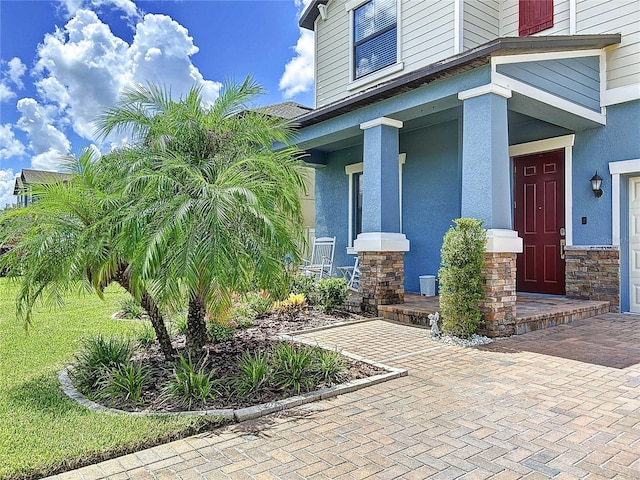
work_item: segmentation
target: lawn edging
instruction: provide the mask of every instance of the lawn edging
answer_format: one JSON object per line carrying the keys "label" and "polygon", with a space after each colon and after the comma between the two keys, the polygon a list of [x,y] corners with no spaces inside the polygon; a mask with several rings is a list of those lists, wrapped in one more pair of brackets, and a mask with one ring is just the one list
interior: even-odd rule
{"label": "lawn edging", "polygon": [[[191,411],[167,412],[132,412],[104,406],[89,399],[76,389],[69,376],[69,366],[58,372],[58,379],[63,393],[70,398],[91,411],[112,414],[121,414],[137,416],[182,416],[186,415],[199,416],[209,416],[240,422],[258,418],[272,413],[296,407],[305,404],[341,395],[407,375],[407,370],[393,367],[344,351],[340,351],[341,355],[356,361],[368,364],[386,371],[384,373],[365,378],[357,379],[329,387],[280,400],[238,409],[218,409]],[[378,318],[373,318],[352,322],[344,322],[327,326],[277,335],[278,339],[319,347],[329,351],[335,349],[304,339],[297,338],[295,336],[331,328],[336,328],[350,324],[374,320]]]}

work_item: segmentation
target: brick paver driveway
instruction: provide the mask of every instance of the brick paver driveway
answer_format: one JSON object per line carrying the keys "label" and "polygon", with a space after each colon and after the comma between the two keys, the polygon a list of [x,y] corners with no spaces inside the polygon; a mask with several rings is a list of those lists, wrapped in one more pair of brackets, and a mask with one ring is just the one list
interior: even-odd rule
{"label": "brick paver driveway", "polygon": [[[357,478],[478,478],[640,478],[640,364],[615,368],[522,350],[492,351],[463,348],[430,341],[427,331],[380,321],[374,321],[305,335],[327,345],[333,345],[377,361],[410,370],[408,376],[331,399],[139,452],[61,475],[55,478],[153,478],[170,479],[263,478],[268,479]],[[640,331],[640,317],[629,325],[630,335]],[[628,321],[634,317],[606,316],[611,322],[618,318]]]}

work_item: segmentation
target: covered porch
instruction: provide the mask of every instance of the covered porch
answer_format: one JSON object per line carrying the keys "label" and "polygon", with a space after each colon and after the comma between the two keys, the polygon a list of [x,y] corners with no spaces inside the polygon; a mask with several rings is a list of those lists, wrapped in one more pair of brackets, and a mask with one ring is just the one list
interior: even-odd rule
{"label": "covered porch", "polygon": [[[503,325],[504,329],[499,336],[512,335],[518,335],[554,326],[571,323],[576,320],[588,318],[609,312],[609,301],[604,301],[573,299],[557,296],[544,296],[518,293],[516,301],[515,318]],[[429,327],[428,315],[440,311],[439,296],[423,296],[419,294],[405,293],[404,303],[378,306],[378,314],[387,320],[407,324]],[[359,312],[361,300],[357,294],[352,294],[347,303],[347,307]],[[482,330],[478,333],[490,336],[497,336],[495,331]]]}

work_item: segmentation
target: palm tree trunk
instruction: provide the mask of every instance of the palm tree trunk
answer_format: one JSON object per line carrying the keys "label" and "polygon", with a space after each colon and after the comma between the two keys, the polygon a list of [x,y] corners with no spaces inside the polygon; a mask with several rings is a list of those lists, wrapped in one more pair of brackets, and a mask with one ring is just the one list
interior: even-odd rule
{"label": "palm tree trunk", "polygon": [[[167,361],[172,361],[175,355],[175,351],[171,343],[171,339],[166,328],[163,316],[153,298],[149,295],[147,291],[142,291],[140,304],[147,312],[164,356]],[[134,292],[132,290],[126,270],[126,266],[121,266],[116,273],[115,280],[117,282],[135,298]]]}
{"label": "palm tree trunk", "polygon": [[160,312],[155,302],[147,292],[143,290],[141,297],[141,305],[147,312],[164,356],[167,361],[172,361],[175,355],[175,351],[172,346],[171,339],[169,335],[165,324],[163,315]]}
{"label": "palm tree trunk", "polygon": [[206,309],[203,301],[200,297],[190,298],[188,310],[187,323],[186,343],[189,353],[195,358],[201,354],[202,349],[207,342],[207,335],[205,319],[206,315]]}

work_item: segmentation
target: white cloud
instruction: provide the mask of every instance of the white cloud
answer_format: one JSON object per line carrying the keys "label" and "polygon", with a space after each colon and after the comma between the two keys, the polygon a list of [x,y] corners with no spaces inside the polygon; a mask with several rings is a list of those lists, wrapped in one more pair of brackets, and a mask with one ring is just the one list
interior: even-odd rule
{"label": "white cloud", "polygon": [[0,81],[0,102],[4,102],[16,97],[16,95],[10,87],[3,82],[5,81]]}
{"label": "white cloud", "polygon": [[0,126],[0,160],[20,156],[24,154],[25,148],[23,144],[17,139],[16,139],[13,131],[11,125],[5,124]]}
{"label": "white cloud", "polygon": [[[314,39],[313,32],[304,29],[300,29],[300,36],[294,49],[295,55],[287,64],[279,82],[279,89],[283,92],[283,96],[288,99],[292,98],[298,94],[309,91],[313,88],[314,78]],[[295,4],[298,9],[298,15],[299,17],[313,0],[294,0]]]}
{"label": "white cloud", "polygon": [[9,61],[8,64],[9,67],[8,76],[15,85],[21,90],[24,86],[22,81],[22,77],[26,71],[26,67],[19,57],[15,57]]}
{"label": "white cloud", "polygon": [[57,169],[57,159],[61,156],[69,153],[71,145],[65,134],[56,128],[49,112],[35,100],[31,98],[22,98],[17,103],[17,109],[21,113],[21,117],[17,123],[18,128],[26,132],[30,142],[28,147],[36,154],[31,161],[31,166],[38,169],[53,170]]}
{"label": "white cloud", "polygon": [[15,196],[14,198],[13,193],[15,182],[15,176],[12,169],[2,170],[0,168],[0,210],[2,210],[7,204],[11,204],[15,203]]}
{"label": "white cloud", "polygon": [[314,37],[313,32],[305,29],[300,29],[300,36],[294,49],[296,54],[286,65],[285,70],[279,82],[279,87],[283,92],[284,98],[291,98],[301,93],[309,91],[313,87],[314,77]]}
{"label": "white cloud", "polygon": [[[124,89],[133,83],[157,82],[160,78],[163,86],[170,87],[174,96],[184,95],[194,85],[201,85],[205,101],[213,101],[218,95],[221,83],[205,80],[200,72],[191,62],[190,57],[198,51],[186,29],[168,16],[147,14],[137,26],[131,45],[113,34],[108,26],[101,21],[95,12],[81,9],[62,29],[46,36],[38,51],[39,57],[35,70],[41,77],[37,84],[38,90],[44,101],[55,105],[69,120],[75,133],[86,139],[95,140],[93,121],[105,107],[113,104]],[[115,138],[110,141],[121,141]]]}
{"label": "white cloud", "polygon": [[202,94],[205,102],[213,102],[218,96],[221,86],[219,82],[205,80],[201,73],[191,62],[190,57],[200,50],[193,42],[193,38],[188,35],[188,30],[166,15],[146,14],[142,23],[137,24],[136,33],[129,51],[132,69],[131,81],[144,84],[162,78],[162,86],[171,87],[172,95],[177,96],[184,96],[194,84],[202,87]]}
{"label": "white cloud", "polygon": [[0,102],[4,102],[14,98],[17,96],[10,84],[11,84],[21,90],[24,86],[22,81],[22,77],[26,71],[26,67],[22,61],[17,56],[7,62],[0,60],[0,67],[2,67],[2,76],[0,79]]}
{"label": "white cloud", "polygon": [[126,18],[133,20],[138,20],[141,18],[141,14],[134,1],[130,0],[59,0],[62,5],[65,9],[69,18],[74,16],[77,12],[79,10],[83,8],[97,8],[107,6],[111,6],[124,12]]}

